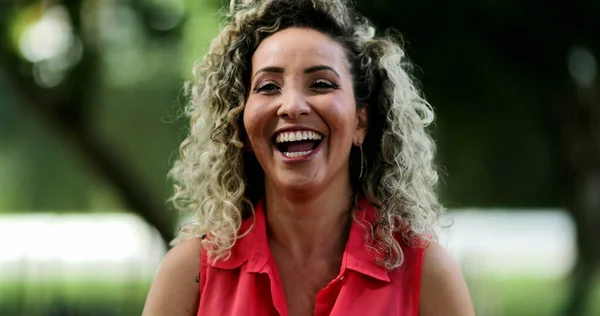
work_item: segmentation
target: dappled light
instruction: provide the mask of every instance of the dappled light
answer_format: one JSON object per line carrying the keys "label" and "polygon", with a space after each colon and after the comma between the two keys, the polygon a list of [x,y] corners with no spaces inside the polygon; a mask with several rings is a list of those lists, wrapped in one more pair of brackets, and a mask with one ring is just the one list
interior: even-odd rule
{"label": "dappled light", "polygon": [[568,56],[568,66],[570,75],[577,84],[585,88],[589,87],[595,82],[598,70],[596,58],[590,50],[585,47],[579,46],[574,46],[571,50]]}
{"label": "dappled light", "polygon": [[43,14],[39,20],[26,28],[21,36],[20,45],[21,52],[26,59],[31,62],[37,62],[57,58],[66,53],[74,41],[68,13],[64,7],[58,5],[47,9]]}
{"label": "dappled light", "polygon": [[[230,1],[211,0],[71,1],[0,1],[0,294],[0,315],[139,315],[151,281],[171,241],[185,221],[169,202],[174,185],[167,175],[179,153],[179,145],[190,129],[183,116],[184,106],[189,102],[184,83],[192,78],[225,17]],[[458,262],[470,288],[478,316],[556,315],[565,316],[600,315],[600,149],[600,34],[600,8],[594,1],[564,2],[559,6],[542,0],[458,3],[356,0],[356,9],[372,20],[381,34],[401,34],[409,60],[415,63],[411,73],[437,116],[430,129],[437,146],[436,161],[440,174],[439,196],[454,223],[439,239]]]}
{"label": "dappled light", "polygon": [[21,35],[19,43],[20,49],[22,54],[25,59],[34,64],[33,69],[33,74],[36,81],[40,86],[47,88],[58,86],[65,77],[68,70],[79,62],[82,54],[83,47],[78,37],[73,32],[69,15],[64,6],[56,5],[44,10],[39,20],[27,26]]}
{"label": "dappled light", "polygon": [[155,29],[163,31],[167,31],[172,29],[178,26],[183,20],[185,11],[184,0],[173,0],[171,1],[163,1],[162,7],[154,10],[151,14],[149,22],[151,27]]}

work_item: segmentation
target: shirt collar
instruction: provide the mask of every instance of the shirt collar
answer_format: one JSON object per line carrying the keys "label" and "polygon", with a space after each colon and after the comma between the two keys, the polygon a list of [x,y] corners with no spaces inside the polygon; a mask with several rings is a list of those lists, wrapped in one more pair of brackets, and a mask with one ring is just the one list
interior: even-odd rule
{"label": "shirt collar", "polygon": [[352,220],[349,237],[344,254],[345,260],[345,267],[352,270],[381,281],[390,282],[390,280],[387,269],[381,266],[376,263],[377,255],[375,248],[371,246],[368,240],[370,228],[378,210],[364,198],[360,198],[358,206],[355,215],[356,220]]}
{"label": "shirt collar", "polygon": [[235,243],[231,250],[231,253],[229,257],[215,261],[211,260],[211,266],[222,269],[236,269],[248,261],[248,272],[260,272],[265,265],[270,255],[270,251],[267,240],[267,236],[266,221],[264,211],[264,203],[261,198],[255,207],[254,215],[248,218],[243,221],[239,231],[241,236]]}
{"label": "shirt collar", "polygon": [[[215,261],[211,260],[211,266],[222,269],[235,269],[247,262],[247,272],[262,272],[271,255],[268,244],[265,213],[263,200],[260,200],[255,207],[255,215],[243,221],[240,231],[244,236],[237,240],[231,251],[231,255],[227,258]],[[377,254],[373,247],[369,246],[367,239],[370,228],[377,211],[378,210],[363,197],[359,202],[359,206],[355,214],[356,220],[352,220],[348,242],[343,255],[342,270],[349,269],[381,281],[390,282],[388,270],[380,265],[376,264]]]}

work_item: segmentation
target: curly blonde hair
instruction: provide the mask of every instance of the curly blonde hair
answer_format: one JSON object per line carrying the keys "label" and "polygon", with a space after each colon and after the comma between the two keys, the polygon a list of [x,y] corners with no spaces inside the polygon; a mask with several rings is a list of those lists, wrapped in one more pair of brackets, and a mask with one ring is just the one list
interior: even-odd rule
{"label": "curly blonde hair", "polygon": [[[382,258],[378,263],[389,269],[401,266],[403,261],[401,243],[409,244],[411,240],[435,240],[439,227],[439,217],[445,211],[438,200],[435,190],[438,178],[434,163],[435,145],[427,131],[427,127],[434,119],[433,109],[421,96],[408,72],[411,67],[400,44],[390,37],[376,37],[374,29],[367,20],[356,15],[344,0],[264,0],[235,7],[201,63],[195,66],[193,79],[186,85],[190,100],[185,113],[191,120],[190,134],[180,146],[180,158],[169,173],[175,183],[175,191],[172,200],[176,208],[194,219],[182,227],[176,240],[209,235],[203,242],[210,256],[216,259],[226,259],[237,239],[242,237],[239,232],[243,219],[253,216],[255,203],[264,195],[264,173],[252,153],[244,149],[245,132],[242,119],[248,91],[252,54],[263,39],[280,30],[292,27],[310,28],[328,35],[345,49],[354,83],[354,90],[357,106],[368,106],[370,124],[364,143],[364,172],[360,180],[355,171],[356,165],[351,163],[351,183],[356,197],[365,196],[379,211],[370,228],[370,239],[375,242]],[[351,152],[351,160],[360,159],[360,153]]]}

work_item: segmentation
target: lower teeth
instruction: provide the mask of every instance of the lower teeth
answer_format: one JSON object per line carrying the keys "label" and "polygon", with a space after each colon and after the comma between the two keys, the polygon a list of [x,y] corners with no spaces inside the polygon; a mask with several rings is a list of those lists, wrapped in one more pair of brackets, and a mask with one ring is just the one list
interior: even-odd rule
{"label": "lower teeth", "polygon": [[308,155],[309,154],[313,151],[311,149],[310,151],[294,152],[286,152],[283,154],[287,157],[294,158]]}

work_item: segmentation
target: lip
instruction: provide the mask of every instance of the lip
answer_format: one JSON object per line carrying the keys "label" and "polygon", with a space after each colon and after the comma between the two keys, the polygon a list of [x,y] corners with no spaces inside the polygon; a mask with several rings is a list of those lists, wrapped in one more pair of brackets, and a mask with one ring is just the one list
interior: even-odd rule
{"label": "lip", "polygon": [[[318,152],[319,152],[325,141],[326,136],[321,132],[315,129],[308,127],[300,125],[294,125],[292,126],[285,126],[278,129],[273,133],[272,139],[272,143],[273,149],[285,163],[299,163],[308,161],[315,157]],[[278,150],[275,144],[275,138],[279,133],[289,131],[310,131],[318,133],[323,136],[322,140],[318,146],[309,154],[305,156],[299,157],[288,157],[282,152]]]}
{"label": "lip", "polygon": [[284,153],[280,151],[274,146],[274,150],[282,160],[285,163],[299,163],[306,162],[310,160],[316,156],[322,147],[325,142],[325,136],[324,136],[320,144],[314,149],[313,149],[311,153],[307,155],[299,157],[287,157]]}

